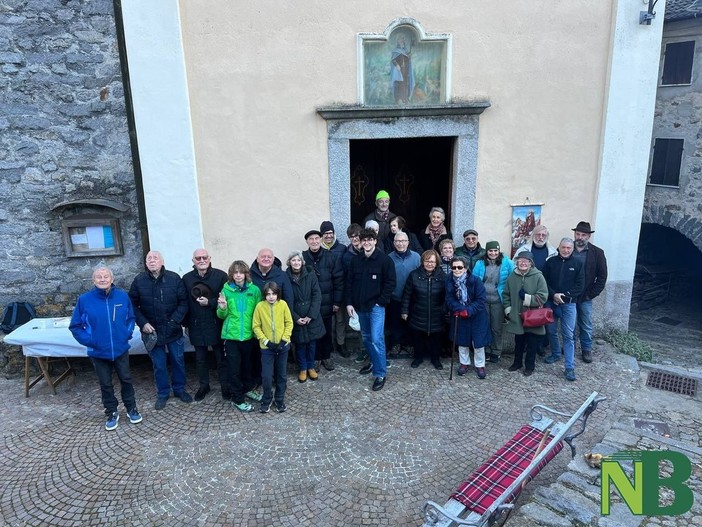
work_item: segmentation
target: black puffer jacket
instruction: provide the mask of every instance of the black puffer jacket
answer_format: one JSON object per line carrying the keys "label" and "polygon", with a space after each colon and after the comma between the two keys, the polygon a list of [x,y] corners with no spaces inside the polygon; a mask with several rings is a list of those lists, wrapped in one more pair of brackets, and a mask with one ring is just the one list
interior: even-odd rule
{"label": "black puffer jacket", "polygon": [[179,275],[162,267],[158,278],[154,278],[148,270],[137,275],[130,286],[129,296],[133,305],[137,324],[141,329],[148,322],[157,330],[157,345],[161,346],[174,341],[183,336],[182,326],[188,311],[188,294],[184,284]]}
{"label": "black puffer jacket", "polygon": [[444,326],[445,304],[445,294],[446,276],[438,265],[436,270],[430,274],[421,266],[411,272],[405,284],[402,299],[401,314],[407,314],[410,327],[427,334],[441,332]]}
{"label": "black puffer jacket", "polygon": [[[184,275],[182,279],[188,295],[188,315],[184,324],[188,329],[188,335],[191,343],[195,346],[209,346],[221,342],[222,320],[216,316],[217,300],[219,293],[228,279],[227,274],[223,271],[210,266],[204,276],[200,276],[196,268]],[[208,297],[208,306],[202,306],[198,303],[192,293],[194,287],[203,284],[212,292]]]}
{"label": "black puffer jacket", "polygon": [[[303,266],[299,278],[296,282],[290,268],[285,271],[291,283],[295,299],[291,311],[294,324],[292,335],[293,343],[309,343],[325,335],[325,329],[320,313],[321,299],[322,295],[317,278],[312,268],[308,266]],[[312,320],[307,325],[298,325],[298,320],[309,316]]]}
{"label": "black puffer jacket", "polygon": [[320,249],[318,253],[318,258],[313,257],[309,249],[303,252],[304,261],[306,265],[311,267],[317,277],[322,294],[321,305],[321,316],[326,318],[333,316],[333,305],[341,306],[343,302],[344,286],[344,273],[341,261],[336,255],[325,249]]}

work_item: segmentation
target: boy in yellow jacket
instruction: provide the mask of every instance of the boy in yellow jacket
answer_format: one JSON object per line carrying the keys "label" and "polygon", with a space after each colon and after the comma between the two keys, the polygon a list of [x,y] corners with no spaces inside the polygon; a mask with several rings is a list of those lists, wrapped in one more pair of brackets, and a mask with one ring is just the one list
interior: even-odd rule
{"label": "boy in yellow jacket", "polygon": [[284,400],[287,382],[287,362],[293,325],[292,315],[286,302],[280,299],[281,293],[280,286],[274,282],[266,282],[263,287],[264,300],[258,303],[253,313],[253,331],[260,344],[261,352],[263,396],[261,402],[260,413],[269,413],[273,398],[272,385],[275,377],[275,404],[278,412],[283,412],[287,409]]}

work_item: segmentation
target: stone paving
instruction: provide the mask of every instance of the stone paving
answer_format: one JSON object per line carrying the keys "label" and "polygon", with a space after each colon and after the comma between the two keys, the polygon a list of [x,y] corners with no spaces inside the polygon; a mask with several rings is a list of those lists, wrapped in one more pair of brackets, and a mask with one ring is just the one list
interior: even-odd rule
{"label": "stone paving", "polygon": [[[371,392],[371,377],[359,375],[352,359],[340,359],[334,372],[322,370],[319,381],[299,384],[290,369],[286,414],[242,414],[220,399],[217,383],[205,401],[188,405],[171,399],[164,411],[153,411],[155,397],[150,365],[144,357],[133,360],[136,391],[144,422],[131,426],[123,411],[117,431],[105,432],[97,381],[84,360],[76,377],[61,384],[53,397],[43,382],[33,388],[28,399],[23,396],[23,379],[0,379],[0,413],[2,420],[2,455],[0,459],[0,524],[14,526],[79,526],[102,525],[139,526],[291,526],[422,525],[422,507],[427,498],[443,503],[454,488],[525,423],[528,408],[537,402],[572,411],[595,389],[609,398],[590,419],[588,430],[577,442],[580,453],[591,450],[620,418],[622,405],[630,403],[632,389],[639,384],[639,372],[628,359],[599,345],[593,365],[577,364],[578,382],[565,382],[562,364],[539,365],[531,378],[507,371],[510,359],[488,367],[488,379],[480,381],[473,373],[448,381],[448,359],[442,372],[426,364],[411,370],[408,359],[393,361],[384,391]],[[527,487],[520,503],[531,504],[537,490],[553,485],[571,461],[563,452]],[[188,359],[189,390],[195,392],[194,364]]]}

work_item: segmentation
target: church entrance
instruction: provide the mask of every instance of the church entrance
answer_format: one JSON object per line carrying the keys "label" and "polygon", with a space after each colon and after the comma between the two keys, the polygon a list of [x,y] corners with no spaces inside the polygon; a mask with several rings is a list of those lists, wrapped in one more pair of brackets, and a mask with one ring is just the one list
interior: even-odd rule
{"label": "church entrance", "polygon": [[350,141],[350,202],[351,221],[363,225],[363,219],[375,209],[375,194],[382,189],[388,191],[391,198],[390,210],[396,214],[405,217],[408,231],[419,232],[427,226],[430,209],[435,206],[443,208],[447,216],[445,224],[451,226],[451,212],[450,207],[453,169],[452,165],[453,153],[456,137],[443,137],[400,138],[396,139],[359,139]]}

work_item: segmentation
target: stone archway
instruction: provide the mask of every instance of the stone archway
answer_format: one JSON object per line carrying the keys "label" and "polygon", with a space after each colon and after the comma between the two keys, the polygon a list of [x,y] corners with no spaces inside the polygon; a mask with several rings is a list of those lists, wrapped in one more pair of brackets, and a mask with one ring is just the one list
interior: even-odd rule
{"label": "stone archway", "polygon": [[642,218],[642,223],[650,223],[672,228],[687,238],[702,252],[702,212],[698,218],[684,212],[681,206],[673,204],[666,205],[657,205],[644,207]]}

